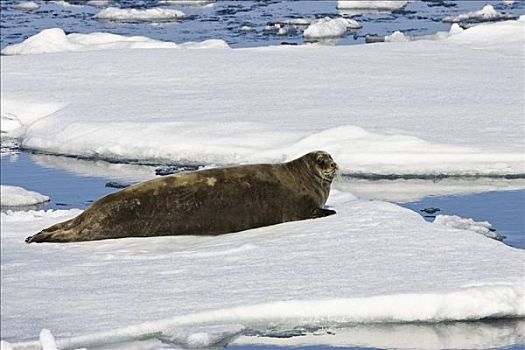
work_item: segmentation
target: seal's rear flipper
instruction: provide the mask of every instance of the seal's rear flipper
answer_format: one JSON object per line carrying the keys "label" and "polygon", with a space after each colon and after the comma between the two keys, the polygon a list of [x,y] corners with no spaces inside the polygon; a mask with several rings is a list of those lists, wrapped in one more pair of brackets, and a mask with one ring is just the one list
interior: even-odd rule
{"label": "seal's rear flipper", "polygon": [[64,233],[66,233],[62,230],[58,230],[51,232],[47,232],[44,230],[32,236],[27,237],[25,240],[26,243],[32,243],[53,242],[65,242],[68,241],[64,239]]}
{"label": "seal's rear flipper", "polygon": [[319,218],[328,216],[336,214],[336,211],[328,209],[319,208],[314,210],[311,218]]}

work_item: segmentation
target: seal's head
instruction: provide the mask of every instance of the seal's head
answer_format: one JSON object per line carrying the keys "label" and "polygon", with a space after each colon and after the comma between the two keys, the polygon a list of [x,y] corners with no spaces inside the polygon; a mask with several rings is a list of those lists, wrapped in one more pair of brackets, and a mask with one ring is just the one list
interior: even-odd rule
{"label": "seal's head", "polygon": [[331,182],[333,179],[338,169],[337,165],[333,159],[330,154],[324,151],[316,151],[309,153],[300,158],[304,158],[310,166],[310,171],[314,172],[317,177],[319,177],[325,181]]}

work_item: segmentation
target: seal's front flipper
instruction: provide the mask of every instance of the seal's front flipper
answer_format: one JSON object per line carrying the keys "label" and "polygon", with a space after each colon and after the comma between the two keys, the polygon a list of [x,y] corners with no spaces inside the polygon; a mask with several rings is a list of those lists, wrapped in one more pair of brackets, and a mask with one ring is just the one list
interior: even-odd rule
{"label": "seal's front flipper", "polygon": [[337,213],[336,212],[336,211],[328,209],[318,208],[313,211],[311,219],[312,218],[319,218],[329,216]]}

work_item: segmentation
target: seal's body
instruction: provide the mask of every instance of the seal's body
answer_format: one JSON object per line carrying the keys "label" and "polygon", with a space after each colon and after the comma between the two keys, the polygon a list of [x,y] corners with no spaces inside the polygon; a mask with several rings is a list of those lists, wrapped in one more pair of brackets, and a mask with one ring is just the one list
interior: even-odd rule
{"label": "seal's body", "polygon": [[39,242],[73,242],[117,238],[174,235],[217,235],[290,221],[327,216],[336,212],[322,208],[328,197],[331,182],[337,166],[326,152],[319,151],[310,153],[291,162],[280,164],[262,164],[213,169],[173,175],[155,179],[138,184],[106,196],[96,202],[76,218],[54,225],[26,239],[26,243]]}

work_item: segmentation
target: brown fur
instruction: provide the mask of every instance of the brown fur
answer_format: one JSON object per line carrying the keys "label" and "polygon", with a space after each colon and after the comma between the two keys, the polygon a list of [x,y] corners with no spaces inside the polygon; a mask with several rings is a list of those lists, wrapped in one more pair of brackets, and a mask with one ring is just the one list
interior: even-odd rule
{"label": "brown fur", "polygon": [[291,162],[280,164],[263,164],[213,169],[173,175],[154,179],[127,188],[104,197],[94,203],[76,218],[54,225],[26,239],[26,243],[39,242],[68,242],[130,237],[138,237],[172,235],[217,235],[285,222],[324,216],[334,214],[332,210],[321,209],[327,199],[336,166],[329,154],[320,151],[310,153]]}

